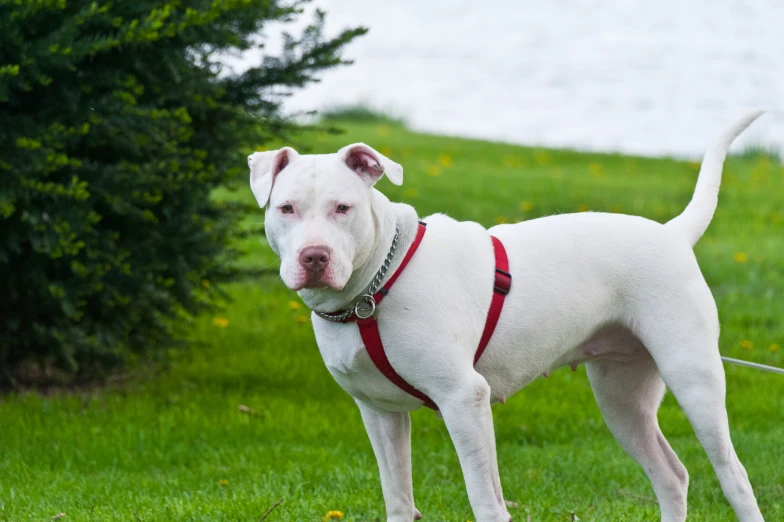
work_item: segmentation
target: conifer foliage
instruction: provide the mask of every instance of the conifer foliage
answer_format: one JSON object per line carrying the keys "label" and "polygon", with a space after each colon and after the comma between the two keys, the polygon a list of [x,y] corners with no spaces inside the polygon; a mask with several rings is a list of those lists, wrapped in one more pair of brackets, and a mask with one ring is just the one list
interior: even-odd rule
{"label": "conifer foliage", "polygon": [[221,69],[219,57],[264,43],[262,30],[269,22],[290,23],[302,14],[302,1],[256,0],[143,0],[103,2],[80,0],[0,0],[0,380],[12,380],[19,363],[34,362],[76,373],[100,371],[126,359],[131,354],[158,352],[176,343],[189,318],[214,304],[221,282],[229,278],[230,241],[241,211],[210,199],[213,188],[246,178],[246,153],[289,125],[281,114],[281,96],[314,80],[322,70],[347,63],[339,57],[344,46],[366,30],[348,29],[331,39],[323,36],[323,12],[297,36],[285,35],[282,51],[240,74]]}

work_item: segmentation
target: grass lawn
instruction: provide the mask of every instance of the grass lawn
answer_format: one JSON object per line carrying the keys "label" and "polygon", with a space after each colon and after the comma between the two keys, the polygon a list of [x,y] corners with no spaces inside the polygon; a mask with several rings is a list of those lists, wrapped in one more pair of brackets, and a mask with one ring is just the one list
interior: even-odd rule
{"label": "grass lawn", "polygon": [[[285,500],[266,521],[320,521],[330,509],[345,513],[344,521],[384,521],[384,508],[375,460],[354,403],[329,376],[317,351],[307,309],[272,275],[229,287],[233,302],[217,317],[203,317],[193,331],[194,349],[174,355],[170,369],[158,374],[140,374],[129,382],[102,390],[45,397],[30,393],[0,397],[0,521],[45,521],[63,511],[67,521],[256,520],[282,496]],[[681,212],[692,194],[699,165],[680,161],[540,149],[417,134],[390,122],[343,123],[346,135],[312,135],[301,138],[317,152],[331,152],[348,143],[364,141],[404,165],[406,180],[401,188],[384,181],[378,187],[392,199],[412,203],[423,216],[437,211],[488,225],[551,214],[591,210],[638,214],[663,222]],[[501,475],[506,498],[520,504],[509,511],[517,521],[569,521],[572,509],[582,521],[658,520],[658,507],[643,471],[620,448],[605,427],[582,367],[574,374],[567,368],[537,381],[494,410]],[[747,154],[727,161],[717,217],[695,250],[717,300],[722,322],[722,354],[784,367],[784,167],[765,155]],[[750,476],[766,521],[784,520],[784,377],[743,368],[727,367],[728,404],[733,440]],[[427,522],[473,520],[456,454],[444,426],[428,409],[413,413],[414,497]],[[735,520],[707,459],[673,397],[668,394],[659,415],[663,431],[690,472],[690,520]],[[249,245],[250,255],[240,262],[255,267],[275,267],[276,259],[261,238]],[[261,209],[247,223],[263,221]],[[235,197],[252,199],[249,189]]]}

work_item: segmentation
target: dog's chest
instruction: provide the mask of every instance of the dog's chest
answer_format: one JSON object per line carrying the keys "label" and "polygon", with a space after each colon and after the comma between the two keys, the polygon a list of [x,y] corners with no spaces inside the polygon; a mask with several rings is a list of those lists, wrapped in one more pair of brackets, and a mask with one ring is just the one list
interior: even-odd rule
{"label": "dog's chest", "polygon": [[407,411],[417,408],[421,403],[389,381],[376,367],[368,355],[357,327],[355,323],[339,324],[329,323],[314,316],[313,323],[318,346],[326,367],[339,385],[350,395],[356,399],[369,403],[388,411]]}

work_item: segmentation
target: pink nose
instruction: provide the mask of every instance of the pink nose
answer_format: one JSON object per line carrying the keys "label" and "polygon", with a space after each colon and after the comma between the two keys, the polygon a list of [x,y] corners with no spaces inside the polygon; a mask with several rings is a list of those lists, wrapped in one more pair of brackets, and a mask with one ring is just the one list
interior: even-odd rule
{"label": "pink nose", "polygon": [[330,258],[328,250],[323,247],[315,246],[313,247],[307,247],[302,250],[299,257],[300,264],[306,269],[313,272],[319,272],[323,270],[328,266]]}

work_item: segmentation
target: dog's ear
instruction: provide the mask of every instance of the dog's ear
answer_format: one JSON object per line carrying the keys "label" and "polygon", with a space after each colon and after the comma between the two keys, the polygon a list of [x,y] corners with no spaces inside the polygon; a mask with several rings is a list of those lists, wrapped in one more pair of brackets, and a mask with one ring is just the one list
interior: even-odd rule
{"label": "dog's ear", "polygon": [[403,170],[402,166],[390,160],[364,143],[356,143],[343,148],[338,151],[338,156],[350,169],[354,171],[371,185],[375,184],[381,177],[385,174],[392,183],[396,185],[402,185],[403,179]]}
{"label": "dog's ear", "polygon": [[273,184],[277,175],[288,165],[296,159],[299,155],[295,150],[289,147],[285,147],[277,151],[256,152],[248,156],[248,162],[250,169],[250,183],[251,189],[258,202],[260,208],[263,208],[269,200]]}

